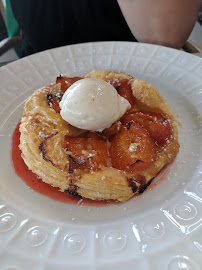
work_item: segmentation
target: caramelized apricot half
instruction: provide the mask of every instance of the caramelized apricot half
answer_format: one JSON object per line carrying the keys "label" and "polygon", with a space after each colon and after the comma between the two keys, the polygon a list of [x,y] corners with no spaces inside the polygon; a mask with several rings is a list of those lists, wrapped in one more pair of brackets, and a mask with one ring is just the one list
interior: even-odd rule
{"label": "caramelized apricot half", "polygon": [[50,93],[46,95],[46,99],[49,106],[50,107],[54,109],[57,113],[60,113],[60,109],[59,104],[61,100],[62,96],[57,96],[51,93]]}
{"label": "caramelized apricot half", "polygon": [[109,83],[117,90],[118,94],[128,100],[131,105],[131,109],[128,110],[128,112],[133,111],[135,103],[135,98],[133,94],[130,82],[128,79],[124,79],[120,80],[114,79],[116,80],[110,80]]}
{"label": "caramelized apricot half", "polygon": [[63,93],[69,88],[72,84],[81,79],[84,79],[81,77],[70,77],[70,78],[65,76],[61,76],[61,75],[57,77],[56,82],[57,83],[61,83],[61,89]]}
{"label": "caramelized apricot half", "polygon": [[59,104],[62,98],[63,93],[75,82],[83,78],[79,77],[75,77],[69,78],[64,76],[64,77],[60,75],[56,80],[56,83],[61,83],[61,91],[60,89],[58,93],[51,93],[47,94],[46,99],[49,105],[49,107],[53,108],[58,114],[60,111],[60,109]]}
{"label": "caramelized apricot half", "polygon": [[111,125],[111,127],[104,129],[101,133],[101,135],[108,137],[110,137],[118,133],[122,124],[120,123],[122,122],[118,121],[114,123]]}
{"label": "caramelized apricot half", "polygon": [[127,171],[127,172],[131,173],[137,170],[145,169],[151,165],[155,158],[155,146],[153,141],[150,136],[149,132],[143,127],[137,123],[131,122],[130,124],[121,126],[121,128],[118,134],[111,138],[111,144],[109,150],[110,155],[112,164],[113,167],[118,169]]}
{"label": "caramelized apricot half", "polygon": [[78,137],[67,137],[66,140],[67,145],[66,149],[68,152],[70,159],[73,168],[82,169],[88,169],[95,170],[99,169],[99,165],[108,166],[110,163],[110,158],[108,152],[108,142],[98,135],[94,133],[89,132],[89,133],[82,135]]}
{"label": "caramelized apricot half", "polygon": [[138,123],[148,130],[152,138],[156,145],[160,145],[170,138],[172,131],[171,119],[167,116],[168,115],[158,113],[150,112],[135,112],[137,113],[128,114],[123,116],[121,120],[122,124],[126,124],[131,121]]}

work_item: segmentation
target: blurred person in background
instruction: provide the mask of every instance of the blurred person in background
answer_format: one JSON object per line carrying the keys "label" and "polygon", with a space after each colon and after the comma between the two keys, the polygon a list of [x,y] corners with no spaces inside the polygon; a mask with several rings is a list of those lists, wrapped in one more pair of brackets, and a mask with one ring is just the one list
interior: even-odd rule
{"label": "blurred person in background", "polygon": [[22,56],[29,55],[43,50],[71,44],[99,41],[136,41],[162,45],[179,49],[182,47],[189,36],[194,26],[202,1],[200,0],[105,0],[10,0],[12,11],[22,34]]}

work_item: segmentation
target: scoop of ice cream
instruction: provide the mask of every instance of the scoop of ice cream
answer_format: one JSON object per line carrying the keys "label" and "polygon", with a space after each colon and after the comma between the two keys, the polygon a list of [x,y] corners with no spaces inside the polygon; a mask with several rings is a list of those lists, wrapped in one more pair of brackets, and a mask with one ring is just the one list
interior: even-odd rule
{"label": "scoop of ice cream", "polygon": [[64,94],[61,101],[59,105],[61,109],[60,113],[63,119],[73,126],[83,129],[94,131],[101,131],[109,127],[121,117],[131,106],[129,102],[124,98],[119,95],[113,86],[106,82],[102,80],[93,78],[85,78],[78,81],[71,85]]}

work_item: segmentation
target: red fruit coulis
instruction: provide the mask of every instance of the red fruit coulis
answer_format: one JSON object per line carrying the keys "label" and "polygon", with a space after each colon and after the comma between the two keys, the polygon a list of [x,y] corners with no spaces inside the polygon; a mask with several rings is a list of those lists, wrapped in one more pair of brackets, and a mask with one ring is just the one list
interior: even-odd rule
{"label": "red fruit coulis", "polygon": [[[60,192],[58,188],[49,185],[45,183],[35,174],[30,170],[28,168],[21,156],[21,150],[19,149],[20,139],[20,130],[19,132],[20,121],[16,127],[13,134],[12,139],[12,147],[11,151],[13,166],[16,173],[27,185],[35,191],[41,194],[49,197],[55,200],[65,203],[74,204],[78,204],[94,206],[106,206],[110,204],[115,203],[114,201],[93,201],[89,199],[81,199],[77,197],[71,195],[65,192]],[[161,169],[159,180],[151,184],[148,188],[148,190],[151,190],[165,178],[170,170],[170,166],[166,166],[162,171]],[[139,196],[138,194],[133,197]]]}
{"label": "red fruit coulis", "polygon": [[12,147],[11,152],[13,164],[14,169],[17,175],[31,188],[37,192],[58,201],[65,203],[73,204],[77,204],[79,203],[84,205],[97,206],[104,206],[110,203],[111,204],[115,202],[109,201],[105,202],[105,201],[100,202],[98,201],[93,201],[89,199],[84,199],[80,202],[81,198],[73,196],[65,192],[60,192],[58,188],[54,187],[51,186],[45,183],[35,174],[30,170],[28,168],[21,156],[21,150],[19,149],[20,139],[20,133],[19,129],[20,123],[18,123],[14,131],[12,138]]}

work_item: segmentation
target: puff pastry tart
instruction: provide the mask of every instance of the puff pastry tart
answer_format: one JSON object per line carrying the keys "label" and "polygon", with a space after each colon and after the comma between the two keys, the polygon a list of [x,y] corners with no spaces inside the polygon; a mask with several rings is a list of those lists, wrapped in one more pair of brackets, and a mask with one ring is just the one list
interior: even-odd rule
{"label": "puff pastry tart", "polygon": [[116,122],[110,127],[100,132],[91,132],[87,130],[82,130],[72,126],[61,118],[59,103],[65,91],[76,81],[83,78],[78,77],[70,78],[58,76],[55,84],[36,90],[26,103],[20,127],[20,148],[22,152],[22,157],[29,169],[40,177],[46,183],[72,195],[95,200],[106,200],[125,201],[131,198],[134,194],[142,193],[161,169],[175,158],[179,150],[178,132],[173,113],[163,98],[155,88],[147,82],[139,79],[135,79],[125,73],[96,70],[83,76],[101,79],[113,85],[120,95],[127,99],[132,107]]}

